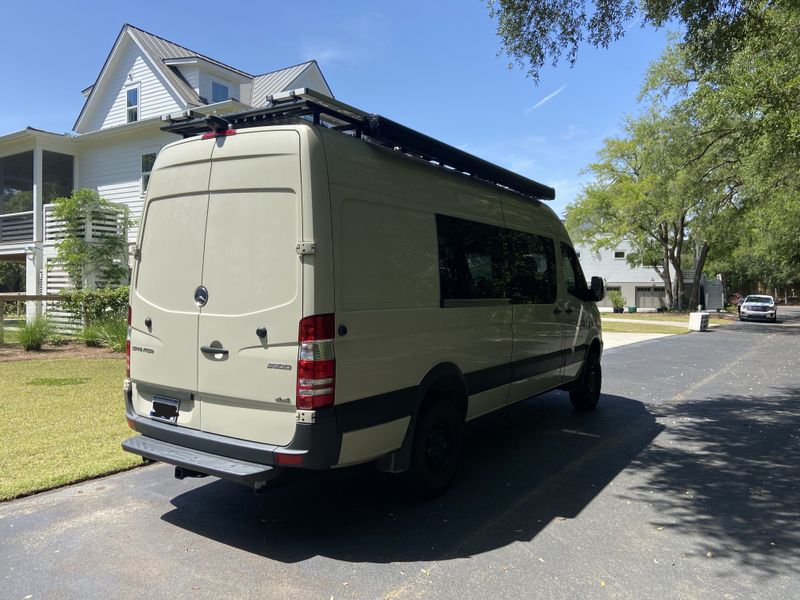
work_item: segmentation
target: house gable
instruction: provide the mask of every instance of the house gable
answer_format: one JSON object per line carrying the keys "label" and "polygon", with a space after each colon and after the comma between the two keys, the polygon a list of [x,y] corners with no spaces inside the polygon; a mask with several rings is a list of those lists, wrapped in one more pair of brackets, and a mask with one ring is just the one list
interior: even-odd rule
{"label": "house gable", "polygon": [[270,95],[284,91],[306,87],[312,89],[328,96],[334,97],[316,62],[311,61],[255,77],[253,81],[250,104],[255,107],[263,106]]}
{"label": "house gable", "polygon": [[303,71],[300,74],[295,80],[291,82],[287,89],[308,88],[324,94],[333,98],[333,94],[324,77],[315,59],[309,63],[307,68]]}
{"label": "house gable", "polygon": [[127,90],[133,87],[137,88],[138,101],[137,120],[143,120],[186,108],[188,103],[173,87],[150,56],[143,49],[126,25],[120,34],[96,82],[91,88],[88,97],[74,128],[77,133],[84,133],[126,124],[127,120],[126,102]]}

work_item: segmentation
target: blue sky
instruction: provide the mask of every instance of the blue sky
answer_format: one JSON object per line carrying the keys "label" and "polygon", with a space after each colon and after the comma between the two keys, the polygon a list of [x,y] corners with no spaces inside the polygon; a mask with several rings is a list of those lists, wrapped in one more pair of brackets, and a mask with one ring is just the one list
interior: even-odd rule
{"label": "blue sky", "polygon": [[636,98],[647,66],[662,53],[667,33],[632,25],[624,39],[605,51],[582,47],[574,69],[565,64],[543,70],[538,87],[519,67],[508,68],[509,58],[499,54],[500,40],[483,0],[407,0],[403,2],[346,2],[264,3],[257,9],[232,2],[230,12],[223,3],[174,1],[124,3],[96,2],[29,2],[7,2],[2,11],[6,26],[0,40],[0,51],[6,58],[6,85],[0,87],[0,135],[29,126],[60,132],[70,130],[83,104],[80,90],[93,83],[123,23],[129,23],[256,75],[316,57],[336,97],[348,103],[383,115],[556,188],[557,197],[551,206],[560,213],[573,200],[584,180],[578,173],[593,160],[604,139],[617,133],[625,115],[637,111]]}

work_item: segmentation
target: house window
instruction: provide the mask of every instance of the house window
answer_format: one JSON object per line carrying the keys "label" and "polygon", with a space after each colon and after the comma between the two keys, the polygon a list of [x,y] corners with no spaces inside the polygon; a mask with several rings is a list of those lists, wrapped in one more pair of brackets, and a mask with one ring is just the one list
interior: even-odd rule
{"label": "house window", "polygon": [[212,82],[212,103],[221,102],[229,99],[230,95],[228,86],[216,82]]}
{"label": "house window", "polygon": [[617,259],[624,259],[625,257],[625,252],[623,251],[615,251],[614,254],[614,258]]}
{"label": "house window", "polygon": [[149,153],[141,156],[141,193],[144,194],[147,190],[151,171],[157,155],[157,153]]}
{"label": "house window", "polygon": [[138,121],[139,95],[139,86],[127,88],[126,95],[126,105],[127,123],[132,123]]}

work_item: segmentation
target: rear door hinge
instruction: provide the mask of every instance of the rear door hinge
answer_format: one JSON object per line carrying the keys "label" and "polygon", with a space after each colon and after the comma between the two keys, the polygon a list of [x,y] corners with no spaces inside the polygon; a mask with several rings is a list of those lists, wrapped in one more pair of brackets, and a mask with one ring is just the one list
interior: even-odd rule
{"label": "rear door hinge", "polygon": [[310,241],[302,241],[297,243],[296,248],[297,254],[302,255],[313,255],[315,252],[315,243]]}

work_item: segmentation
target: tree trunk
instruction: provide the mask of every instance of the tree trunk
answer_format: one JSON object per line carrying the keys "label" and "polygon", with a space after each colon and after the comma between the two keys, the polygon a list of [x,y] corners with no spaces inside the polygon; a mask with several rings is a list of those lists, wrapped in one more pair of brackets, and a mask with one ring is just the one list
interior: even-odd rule
{"label": "tree trunk", "polygon": [[664,261],[661,269],[660,269],[654,265],[653,268],[662,280],[664,284],[666,306],[669,308],[673,308],[673,303],[672,284],[667,261]]}
{"label": "tree trunk", "polygon": [[679,267],[675,267],[675,299],[676,309],[680,311],[684,309],[684,296],[685,290],[683,276],[683,270]]}
{"label": "tree trunk", "polygon": [[704,302],[701,296],[700,282],[704,266],[709,250],[709,245],[703,241],[696,250],[695,267],[692,286],[694,300],[692,308],[693,309]]}

